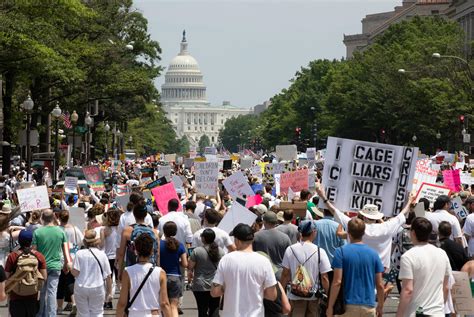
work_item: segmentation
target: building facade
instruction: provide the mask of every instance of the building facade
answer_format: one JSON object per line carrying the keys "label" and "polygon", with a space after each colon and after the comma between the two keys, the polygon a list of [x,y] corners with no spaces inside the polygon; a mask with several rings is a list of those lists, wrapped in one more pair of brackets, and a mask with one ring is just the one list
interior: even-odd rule
{"label": "building facade", "polygon": [[395,7],[393,11],[367,15],[362,21],[362,33],[353,35],[344,35],[344,43],[346,47],[346,57],[351,58],[356,51],[362,51],[375,41],[377,36],[381,34],[393,24],[409,19],[415,16],[433,16],[440,15],[449,17],[447,13],[451,11],[453,19],[459,19],[460,23],[463,18],[468,11],[465,9],[457,11],[455,7],[463,6],[470,7],[471,14],[474,6],[474,1],[470,0],[404,0],[401,6]]}
{"label": "building facade", "polygon": [[464,31],[465,35],[465,48],[466,56],[472,56],[473,51],[472,48],[472,43],[474,40],[474,0],[453,0],[451,5],[446,12],[446,14],[449,18],[458,22],[461,26]]}
{"label": "building facade", "polygon": [[161,88],[161,103],[168,119],[170,120],[176,132],[178,137],[186,136],[190,142],[191,145],[196,146],[203,135],[207,135],[213,145],[217,145],[219,132],[223,128],[226,121],[233,117],[252,113],[252,109],[245,109],[236,107],[226,100],[219,106],[213,106],[208,102],[206,92],[206,86],[203,80],[203,75],[195,58],[190,55],[188,51],[188,43],[186,39],[185,32],[183,32],[183,36],[180,46],[180,53],[172,59],[165,75],[165,82]]}

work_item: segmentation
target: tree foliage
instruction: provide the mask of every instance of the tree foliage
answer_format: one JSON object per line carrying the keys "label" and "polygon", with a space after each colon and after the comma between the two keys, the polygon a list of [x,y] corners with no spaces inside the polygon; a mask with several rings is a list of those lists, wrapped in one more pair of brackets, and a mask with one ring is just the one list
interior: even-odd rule
{"label": "tree foliage", "polygon": [[204,153],[205,147],[207,147],[211,145],[211,143],[209,137],[207,135],[203,134],[200,138],[198,144],[199,149],[200,153]]}
{"label": "tree foliage", "polygon": [[237,117],[233,117],[225,122],[224,127],[219,133],[219,139],[223,147],[229,151],[234,152],[238,152],[241,145],[250,143],[248,141],[253,137],[252,132],[257,127],[258,119],[256,116],[250,114],[248,115],[241,115]]}

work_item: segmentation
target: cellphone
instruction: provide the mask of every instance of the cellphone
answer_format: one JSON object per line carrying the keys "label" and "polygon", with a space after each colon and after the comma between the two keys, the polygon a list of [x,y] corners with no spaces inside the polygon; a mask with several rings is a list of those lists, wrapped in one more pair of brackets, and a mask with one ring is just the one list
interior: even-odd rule
{"label": "cellphone", "polygon": [[187,249],[188,256],[191,256],[192,253],[195,248],[192,247]]}

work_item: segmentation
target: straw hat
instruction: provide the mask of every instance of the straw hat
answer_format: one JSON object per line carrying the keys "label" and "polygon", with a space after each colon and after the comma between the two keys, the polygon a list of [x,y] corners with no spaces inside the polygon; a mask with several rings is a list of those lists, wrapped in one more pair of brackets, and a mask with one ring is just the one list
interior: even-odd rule
{"label": "straw hat", "polygon": [[83,239],[85,244],[89,245],[93,245],[98,243],[100,241],[100,237],[98,236],[96,231],[94,229],[90,229],[85,232],[84,239]]}
{"label": "straw hat", "polygon": [[366,204],[363,208],[363,209],[359,211],[359,215],[360,214],[365,217],[372,220],[378,220],[383,218],[384,216],[384,214],[379,212],[379,208],[375,205],[371,204]]}

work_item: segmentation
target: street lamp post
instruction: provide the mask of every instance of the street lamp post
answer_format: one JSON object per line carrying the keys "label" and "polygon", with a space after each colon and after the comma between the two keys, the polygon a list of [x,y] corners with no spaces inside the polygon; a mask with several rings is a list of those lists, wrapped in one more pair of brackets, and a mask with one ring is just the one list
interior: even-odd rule
{"label": "street lamp post", "polygon": [[105,135],[105,159],[109,158],[108,157],[108,132],[110,131],[110,127],[107,121],[105,127],[104,125]]}
{"label": "street lamp post", "polygon": [[34,103],[29,94],[27,98],[23,103],[23,108],[26,114],[27,119],[26,132],[26,160],[27,176],[27,180],[29,180],[29,176],[31,171],[31,153],[30,138],[31,126],[30,121],[31,113],[34,107]]}
{"label": "street lamp post", "polygon": [[316,118],[315,107],[311,107],[310,109],[312,110],[313,114],[313,147],[317,148],[317,123]]}
{"label": "street lamp post", "polygon": [[90,159],[90,128],[93,122],[89,112],[86,112],[85,123],[87,125],[86,144],[86,163],[88,166]]}
{"label": "street lamp post", "polygon": [[130,134],[128,141],[129,141],[129,147],[131,150],[132,146],[133,138]]}
{"label": "street lamp post", "polygon": [[117,132],[116,127],[116,123],[115,123],[113,128],[112,129],[112,148],[111,146],[112,152],[112,156],[114,160],[115,158],[115,142],[116,130]]}
{"label": "street lamp post", "polygon": [[72,152],[72,156],[73,166],[75,165],[75,128],[79,118],[77,112],[74,110],[71,116],[71,120],[73,132]]}
{"label": "street lamp post", "polygon": [[432,56],[434,58],[440,59],[441,58],[447,58],[456,60],[461,62],[466,68],[468,72],[471,82],[474,81],[474,74],[471,69],[470,65],[468,61],[458,56],[450,55],[442,55],[439,53],[433,53]]}
{"label": "street lamp post", "polygon": [[57,102],[55,107],[52,111],[51,113],[55,120],[55,153],[54,172],[53,179],[56,184],[57,181],[57,177],[59,166],[59,119],[61,115],[62,111],[60,107],[59,108],[59,103]]}
{"label": "street lamp post", "polygon": [[441,134],[439,131],[436,133],[437,145],[438,149],[440,149],[440,144]]}
{"label": "street lamp post", "polygon": [[117,137],[117,157],[114,158],[117,159],[118,159],[121,153],[121,138],[122,134],[119,128],[116,133]]}

